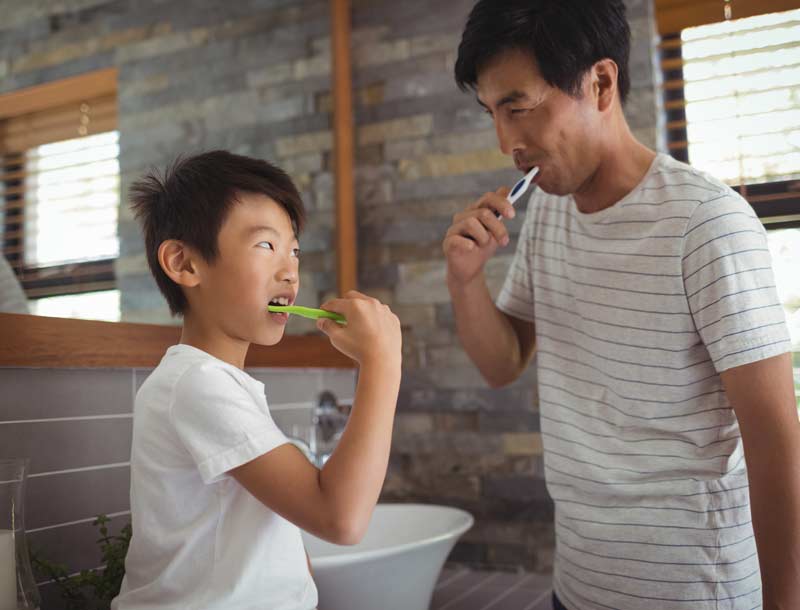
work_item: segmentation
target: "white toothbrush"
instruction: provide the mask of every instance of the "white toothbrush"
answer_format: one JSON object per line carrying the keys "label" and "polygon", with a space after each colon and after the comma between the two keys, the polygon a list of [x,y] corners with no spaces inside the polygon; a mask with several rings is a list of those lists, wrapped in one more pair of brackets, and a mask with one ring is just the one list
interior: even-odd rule
{"label": "white toothbrush", "polygon": [[[540,172],[538,167],[534,167],[521,179],[517,182],[507,197],[507,199],[512,206],[526,193],[536,175]],[[501,213],[495,212],[495,215],[499,218],[501,217]]]}

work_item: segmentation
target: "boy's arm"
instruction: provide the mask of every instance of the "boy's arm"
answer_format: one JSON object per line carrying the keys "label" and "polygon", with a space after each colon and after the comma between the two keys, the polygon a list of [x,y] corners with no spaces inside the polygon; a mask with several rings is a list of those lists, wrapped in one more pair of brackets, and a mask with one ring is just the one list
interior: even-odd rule
{"label": "boy's arm", "polygon": [[763,608],[773,610],[800,608],[800,430],[792,377],[791,354],[785,354],[724,371],[721,376],[726,393],[735,411],[742,434],[750,488],[750,503],[763,583]]}
{"label": "boy's arm", "polygon": [[252,461],[230,471],[231,475],[262,503],[299,527],[320,538],[339,544],[356,544],[364,534],[384,481],[391,444],[392,429],[400,378],[399,364],[374,363],[361,368],[357,391],[348,423],[336,448],[321,470],[314,467],[296,447],[290,444],[283,445]]}
{"label": "boy's arm", "polygon": [[336,448],[321,470],[314,468],[296,447],[287,443],[231,471],[231,475],[262,503],[301,528],[323,539],[340,544],[355,544],[363,537],[384,482],[391,445],[393,423],[401,376],[400,323],[387,307],[358,293],[347,293],[352,295],[350,299],[338,299],[323,305],[324,309],[344,314],[348,322],[346,327],[340,327],[331,321],[321,321],[318,326],[327,333],[336,347],[360,363],[359,378],[352,410],[346,427]]}

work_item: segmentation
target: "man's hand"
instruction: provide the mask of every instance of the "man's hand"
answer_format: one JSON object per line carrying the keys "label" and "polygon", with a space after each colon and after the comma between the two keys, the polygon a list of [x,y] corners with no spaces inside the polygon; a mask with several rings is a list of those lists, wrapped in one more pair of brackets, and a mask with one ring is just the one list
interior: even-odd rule
{"label": "man's hand", "polygon": [[448,279],[462,285],[467,285],[479,275],[487,261],[493,256],[499,246],[506,246],[509,242],[508,231],[495,212],[506,218],[513,218],[515,214],[514,207],[506,200],[509,188],[502,188],[494,193],[487,193],[462,212],[456,214],[443,242],[443,250],[448,264]]}

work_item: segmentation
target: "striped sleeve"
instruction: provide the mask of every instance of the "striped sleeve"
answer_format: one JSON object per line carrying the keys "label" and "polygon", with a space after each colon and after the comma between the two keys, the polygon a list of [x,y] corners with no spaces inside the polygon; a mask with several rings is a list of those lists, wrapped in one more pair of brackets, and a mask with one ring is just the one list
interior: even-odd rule
{"label": "striped sleeve", "polygon": [[790,350],[791,345],[784,313],[777,294],[765,229],[747,202],[731,190],[722,199],[718,196],[697,206],[687,226],[683,244],[682,271],[688,304],[697,330],[711,357],[717,372],[774,356]]}
{"label": "striped sleeve", "polygon": [[535,208],[533,198],[528,206],[525,219],[520,233],[516,250],[512,263],[508,271],[502,288],[496,300],[497,307],[503,312],[516,318],[534,323],[534,302],[533,271],[534,225]]}

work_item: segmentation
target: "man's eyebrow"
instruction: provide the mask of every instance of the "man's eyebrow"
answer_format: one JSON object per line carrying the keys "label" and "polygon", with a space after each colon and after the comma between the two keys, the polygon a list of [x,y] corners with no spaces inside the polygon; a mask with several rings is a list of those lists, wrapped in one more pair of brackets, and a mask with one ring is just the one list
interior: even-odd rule
{"label": "man's eyebrow", "polygon": [[[497,106],[499,108],[510,103],[516,102],[522,99],[528,99],[528,95],[520,91],[515,90],[511,92],[504,96],[498,101]],[[479,105],[488,110],[488,106],[479,99],[481,98],[475,97]]]}

